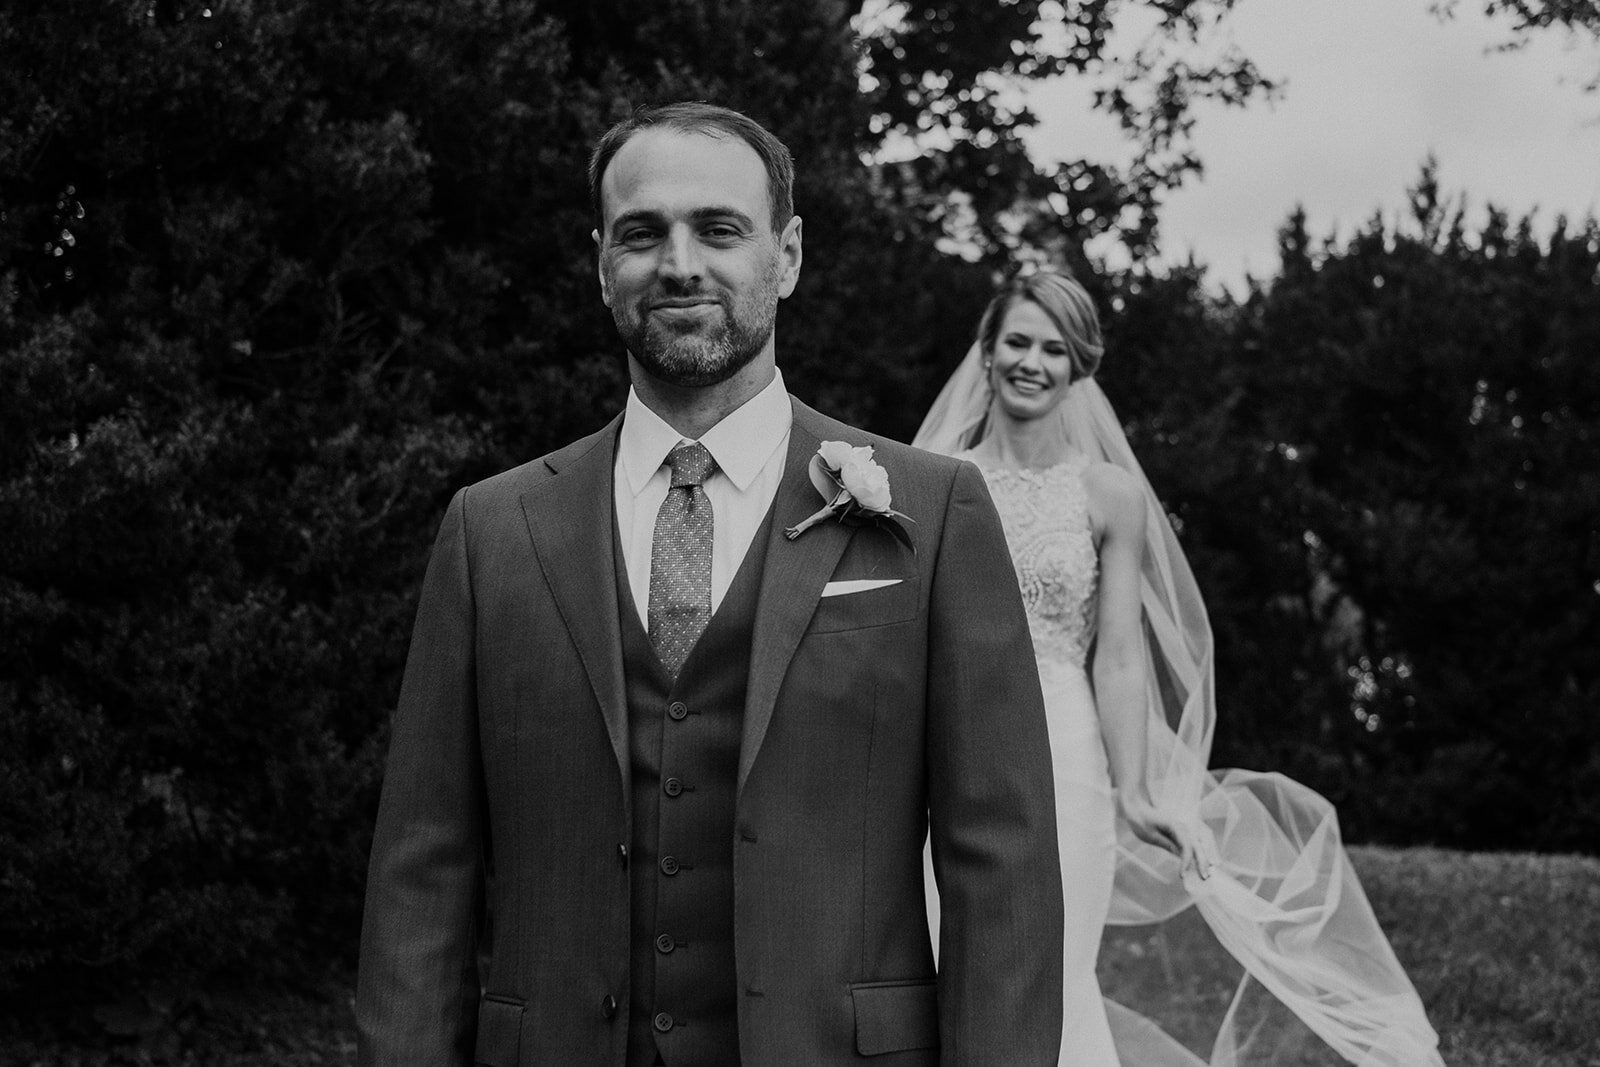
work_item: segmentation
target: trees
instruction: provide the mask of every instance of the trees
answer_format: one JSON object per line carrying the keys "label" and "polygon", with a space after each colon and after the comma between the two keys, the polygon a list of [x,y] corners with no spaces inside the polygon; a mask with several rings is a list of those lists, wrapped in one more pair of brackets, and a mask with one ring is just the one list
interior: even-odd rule
{"label": "trees", "polygon": [[[924,359],[973,319],[987,284],[939,257],[913,217],[882,208],[856,156],[856,59],[845,8],[794,0],[757,6],[708,0],[651,6],[468,0],[157,0],[145,5],[31,0],[0,14],[0,473],[0,849],[6,905],[0,918],[0,987],[50,989],[38,976],[215,966],[277,944],[284,952],[351,950],[390,701],[395,696],[417,580],[440,508],[453,487],[596,428],[619,406],[626,377],[608,315],[596,299],[584,165],[592,138],[637,101],[712,96],[772,120],[800,157],[809,262],[815,265],[779,320],[790,385],[839,414],[881,426]],[[883,305],[902,308],[901,330],[883,329]]]}
{"label": "trees", "polygon": [[1525,35],[1559,26],[1569,30],[1584,29],[1600,33],[1600,9],[1590,0],[1488,0],[1484,8],[1487,14],[1508,19],[1518,34]]}
{"label": "trees", "polygon": [[[388,718],[423,560],[450,489],[599,426],[625,389],[618,342],[595,292],[583,166],[592,137],[636,102],[697,95],[723,100],[768,120],[797,151],[808,269],[778,318],[785,378],[805,399],[872,429],[906,439],[969,336],[999,263],[1042,250],[1069,261],[1085,237],[1116,232],[1147,242],[1161,190],[1197,163],[1181,146],[1187,106],[1197,92],[1252,97],[1267,85],[1241,58],[1204,65],[1181,48],[1227,3],[1131,4],[1157,15],[1144,75],[1103,65],[1115,4],[941,2],[868,25],[873,6],[805,0],[542,3],[525,0],[156,0],[145,4],[23,0],[0,11],[0,887],[0,986],[50,988],[39,975],[213,965],[275,945],[349,950]],[[1223,656],[1220,758],[1286,769],[1336,795],[1358,832],[1467,841],[1568,846],[1591,824],[1594,600],[1572,593],[1600,572],[1586,513],[1593,490],[1594,227],[1539,241],[1506,218],[1472,234],[1422,187],[1412,229],[1372,227],[1346,246],[1322,247],[1291,225],[1284,275],[1240,306],[1206,297],[1197,271],[1090,278],[1111,315],[1107,380],[1154,481],[1170,502],[1211,603]],[[1019,148],[1028,118],[1004,83],[1059,73],[1104,79],[1139,148],[1131,170],[1087,159],[1041,175]],[[1537,811],[1532,791],[1550,767],[1571,777],[1563,801]],[[1409,807],[1380,810],[1402,771],[1426,783]],[[936,251],[951,234],[969,242],[978,262]],[[1488,809],[1497,790],[1517,792],[1503,816]]]}
{"label": "trees", "polygon": [[1331,797],[1351,839],[1483,848],[1593,849],[1600,738],[1592,710],[1600,700],[1600,464],[1600,376],[1588,354],[1600,350],[1600,227],[1558,220],[1548,237],[1494,209],[1474,228],[1462,202],[1443,195],[1430,165],[1411,191],[1411,216],[1393,223],[1375,217],[1347,241],[1314,239],[1298,214],[1280,232],[1283,269],[1240,302],[1208,295],[1194,266],[1154,277],[1135,273],[1098,282],[1111,313],[1102,379],[1125,421],[1130,440],[1173,519],[1205,595],[1217,641],[1218,728],[1213,763],[1285,772]]}
{"label": "trees", "polygon": [[[1591,0],[1483,0],[1483,10],[1486,15],[1509,25],[1512,37],[1500,47],[1507,49],[1523,48],[1536,38],[1560,30],[1570,38],[1585,35],[1600,39],[1600,5]],[[1459,8],[1461,0],[1435,0],[1430,6],[1440,17],[1449,18]],[[1600,90],[1600,68],[1583,88],[1591,93]]]}
{"label": "trees", "polygon": [[[1102,0],[1068,5],[1048,0],[946,0],[918,5],[867,0],[858,3],[857,22],[863,33],[863,83],[868,104],[865,148],[892,164],[881,168],[886,192],[936,223],[968,252],[997,267],[1020,254],[1076,262],[1086,241],[1109,234],[1122,243],[1137,263],[1154,249],[1161,197],[1202,167],[1188,140],[1194,103],[1207,98],[1242,106],[1277,89],[1235,46],[1215,47],[1212,31],[1233,6],[1231,0],[1118,3]],[[1016,88],[1060,77],[1092,84],[1095,106],[1117,119],[1133,150],[1128,162],[1082,157],[1042,170],[1028,157],[1021,135],[1035,121]],[[1119,60],[1107,52],[1113,37],[1140,39],[1137,50]]]}
{"label": "trees", "polygon": [[1600,228],[1559,223],[1547,240],[1495,210],[1476,233],[1440,192],[1430,168],[1412,192],[1412,219],[1393,228],[1376,218],[1347,242],[1315,248],[1298,217],[1285,227],[1283,275],[1251,298],[1232,359],[1241,394],[1229,435],[1290,460],[1278,485],[1262,497],[1264,525],[1302,533],[1301,574],[1281,590],[1320,633],[1321,647],[1300,662],[1323,684],[1342,674],[1344,698],[1320,753],[1283,767],[1332,794],[1356,835],[1481,847],[1585,848],[1594,840],[1600,743],[1591,712],[1600,693],[1597,509],[1600,475],[1592,456],[1600,433],[1600,380],[1588,355],[1600,347]]}
{"label": "trees", "polygon": [[[412,72],[432,86],[447,63],[410,40],[420,8],[380,4],[353,37],[335,7],[266,2],[253,5],[13,5],[3,18],[7,113],[28,116],[0,164],[6,204],[0,334],[5,568],[0,613],[7,646],[0,688],[8,900],[0,985],[39,967],[210,963],[247,957],[265,942],[347,929],[358,902],[366,817],[377,775],[384,707],[403,648],[409,591],[441,487],[483,456],[481,423],[438,412],[439,382],[468,360],[473,309],[499,299],[499,279],[433,208],[439,169],[429,131],[447,126],[439,112],[408,111],[373,83]],[[501,78],[532,82],[561,73],[534,19],[508,15]],[[423,25],[460,49],[469,36],[448,7]],[[364,40],[366,64],[349,63],[349,40]]]}

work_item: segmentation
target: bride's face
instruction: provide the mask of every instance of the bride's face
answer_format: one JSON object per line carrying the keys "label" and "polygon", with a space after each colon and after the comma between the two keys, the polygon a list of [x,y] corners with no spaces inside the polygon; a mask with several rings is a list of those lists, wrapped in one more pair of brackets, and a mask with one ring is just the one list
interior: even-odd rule
{"label": "bride's face", "polygon": [[993,394],[1002,411],[1016,420],[1030,420],[1052,412],[1065,396],[1072,381],[1072,364],[1069,345],[1048,314],[1030,300],[1018,299],[1004,313],[995,341],[989,373]]}

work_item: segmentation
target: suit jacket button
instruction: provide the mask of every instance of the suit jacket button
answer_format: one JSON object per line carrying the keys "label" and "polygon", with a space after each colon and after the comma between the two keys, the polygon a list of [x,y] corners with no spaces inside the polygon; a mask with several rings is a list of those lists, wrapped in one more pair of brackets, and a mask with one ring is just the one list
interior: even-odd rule
{"label": "suit jacket button", "polygon": [[675,939],[669,934],[664,933],[657,936],[655,940],[655,946],[658,951],[663,954],[668,954],[675,950],[676,944]]}
{"label": "suit jacket button", "polygon": [[669,855],[661,858],[659,865],[661,872],[668,876],[672,876],[679,872],[681,866],[674,856]]}
{"label": "suit jacket button", "polygon": [[653,1019],[653,1026],[656,1031],[664,1033],[670,1031],[675,1024],[673,1017],[668,1012],[658,1012]]}
{"label": "suit jacket button", "polygon": [[623,843],[619,843],[617,847],[620,865],[626,870],[629,864],[628,847]]}
{"label": "suit jacket button", "polygon": [[688,708],[682,701],[674,701],[669,704],[667,711],[670,718],[677,721],[683,720],[688,714]]}
{"label": "suit jacket button", "polygon": [[613,995],[607,994],[602,1000],[600,1008],[603,1018],[610,1019],[615,1016],[617,1009],[617,1003]]}
{"label": "suit jacket button", "polygon": [[677,797],[683,792],[684,786],[680,779],[673,777],[668,777],[663,784],[663,791],[670,797]]}

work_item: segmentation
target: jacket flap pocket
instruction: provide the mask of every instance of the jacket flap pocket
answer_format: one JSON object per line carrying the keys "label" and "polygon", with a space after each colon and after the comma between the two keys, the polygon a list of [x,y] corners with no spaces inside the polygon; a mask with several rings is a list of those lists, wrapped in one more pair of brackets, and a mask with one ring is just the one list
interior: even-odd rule
{"label": "jacket flap pocket", "polygon": [[860,1054],[868,1056],[900,1051],[939,1047],[939,1037],[936,984],[933,980],[857,984],[851,987],[856,1023],[856,1048]]}
{"label": "jacket flap pocket", "polygon": [[488,995],[480,1003],[474,1062],[479,1067],[517,1067],[520,1054],[520,1039],[522,1019],[525,1010],[523,1002],[511,998]]}

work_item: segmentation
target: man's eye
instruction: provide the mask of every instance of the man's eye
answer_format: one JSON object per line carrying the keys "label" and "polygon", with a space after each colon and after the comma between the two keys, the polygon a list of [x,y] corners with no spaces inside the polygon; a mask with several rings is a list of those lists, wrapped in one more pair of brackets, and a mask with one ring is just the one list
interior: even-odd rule
{"label": "man's eye", "polygon": [[715,240],[729,240],[738,238],[741,234],[736,228],[730,225],[715,225],[706,228],[703,233],[707,238]]}
{"label": "man's eye", "polygon": [[630,244],[646,243],[655,239],[657,233],[653,229],[642,227],[634,227],[621,232],[620,239],[623,243]]}

